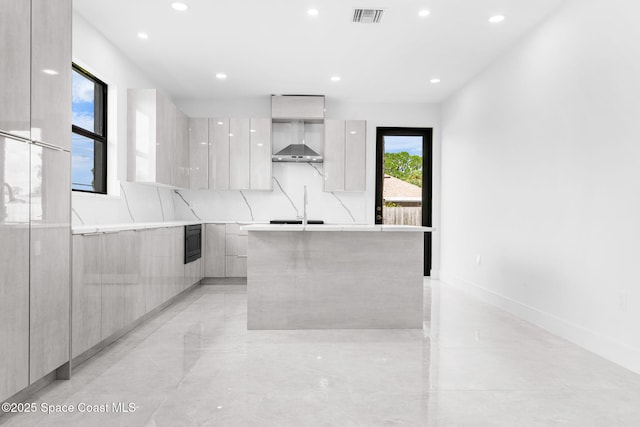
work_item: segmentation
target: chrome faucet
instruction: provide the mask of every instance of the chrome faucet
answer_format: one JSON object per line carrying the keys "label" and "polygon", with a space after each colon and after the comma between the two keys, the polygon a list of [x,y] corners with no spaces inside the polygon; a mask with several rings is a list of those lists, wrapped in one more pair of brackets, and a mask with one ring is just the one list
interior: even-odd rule
{"label": "chrome faucet", "polygon": [[307,187],[305,184],[304,188],[303,207],[303,226],[306,227],[307,223],[307,208],[308,202],[307,191]]}

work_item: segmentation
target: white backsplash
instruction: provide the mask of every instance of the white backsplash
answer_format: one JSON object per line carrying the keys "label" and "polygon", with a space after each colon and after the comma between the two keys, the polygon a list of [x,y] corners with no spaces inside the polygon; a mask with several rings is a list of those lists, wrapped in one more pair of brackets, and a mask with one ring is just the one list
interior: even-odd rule
{"label": "white backsplash", "polygon": [[307,212],[308,219],[323,220],[328,223],[351,224],[365,224],[368,205],[365,192],[323,192],[323,164],[295,163],[273,163],[273,191],[230,190],[226,191],[175,189],[153,185],[125,182],[121,183],[120,197],[115,197],[74,193],[73,202],[73,224],[78,225],[186,220],[219,221],[253,221],[262,222],[274,219],[294,219],[303,215],[303,202],[304,186],[307,186],[308,201]]}

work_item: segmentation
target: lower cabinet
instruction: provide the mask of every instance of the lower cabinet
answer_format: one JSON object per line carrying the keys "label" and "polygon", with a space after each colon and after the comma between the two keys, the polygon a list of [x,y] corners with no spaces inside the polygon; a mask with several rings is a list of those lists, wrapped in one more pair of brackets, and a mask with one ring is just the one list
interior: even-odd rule
{"label": "lower cabinet", "polygon": [[247,277],[247,245],[248,237],[247,232],[240,229],[240,225],[236,223],[230,223],[228,224],[207,224],[206,227],[205,249],[205,277]]}
{"label": "lower cabinet", "polygon": [[105,339],[119,332],[144,315],[202,279],[203,273],[201,259],[184,265],[184,226],[133,231],[125,231],[103,234],[73,235],[72,357],[77,357]]}

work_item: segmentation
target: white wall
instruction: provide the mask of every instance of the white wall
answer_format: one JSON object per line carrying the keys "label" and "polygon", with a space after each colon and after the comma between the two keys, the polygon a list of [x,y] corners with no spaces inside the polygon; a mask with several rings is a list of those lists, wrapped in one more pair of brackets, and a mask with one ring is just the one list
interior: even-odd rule
{"label": "white wall", "polygon": [[626,0],[578,0],[567,5],[443,105],[442,121],[442,280],[463,287],[492,302],[635,371],[640,373],[640,283],[637,268],[640,251],[640,101],[640,56],[638,52],[640,3]]}
{"label": "white wall", "polygon": [[[173,206],[173,194],[170,189],[136,184],[125,184],[129,197],[122,191],[121,182],[126,181],[127,143],[127,88],[153,88],[157,87],[151,80],[80,15],[74,11],[73,18],[73,32],[72,49],[73,61],[106,83],[109,89],[108,98],[109,109],[108,122],[108,195],[98,195],[76,192],[72,194],[73,224],[90,224],[158,221],[174,219],[177,214]],[[167,200],[172,200],[171,204],[161,204],[160,197]]]}

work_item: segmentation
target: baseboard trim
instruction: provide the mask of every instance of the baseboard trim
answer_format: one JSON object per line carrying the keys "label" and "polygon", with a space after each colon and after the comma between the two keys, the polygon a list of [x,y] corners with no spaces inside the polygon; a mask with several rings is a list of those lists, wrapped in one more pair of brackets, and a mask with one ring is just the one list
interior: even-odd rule
{"label": "baseboard trim", "polygon": [[247,285],[247,277],[207,277],[201,280],[202,285]]}
{"label": "baseboard trim", "polygon": [[446,285],[452,286],[476,297],[481,300],[497,307],[590,351],[629,370],[640,374],[640,351],[602,335],[596,332],[570,322],[554,315],[495,292],[470,281],[449,274],[444,271],[440,271],[440,281]]}

